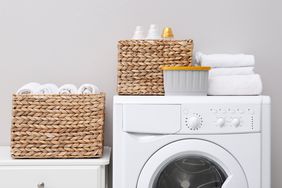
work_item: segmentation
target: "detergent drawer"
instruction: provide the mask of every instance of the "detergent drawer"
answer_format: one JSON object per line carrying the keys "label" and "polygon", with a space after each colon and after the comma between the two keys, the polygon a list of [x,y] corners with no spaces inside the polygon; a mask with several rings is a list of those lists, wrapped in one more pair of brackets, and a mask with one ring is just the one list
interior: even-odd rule
{"label": "detergent drawer", "polygon": [[127,104],[123,106],[123,131],[127,132],[138,133],[164,134],[170,134],[177,133],[181,128],[181,105],[173,104],[163,104],[165,105],[157,104]]}

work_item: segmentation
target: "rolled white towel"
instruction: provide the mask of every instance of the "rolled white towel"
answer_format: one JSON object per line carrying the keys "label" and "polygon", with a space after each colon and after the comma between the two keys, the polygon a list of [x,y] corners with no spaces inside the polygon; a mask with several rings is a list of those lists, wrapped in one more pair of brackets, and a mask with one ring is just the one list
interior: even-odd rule
{"label": "rolled white towel", "polygon": [[254,71],[254,67],[240,67],[236,68],[213,68],[209,71],[209,75],[210,77],[215,76],[219,76],[236,75],[246,75],[255,74]]}
{"label": "rolled white towel", "polygon": [[40,84],[35,82],[30,82],[32,83],[29,83],[23,86],[19,89],[18,90],[16,93],[19,94],[37,94],[38,92],[38,90],[40,86]]}
{"label": "rolled white towel", "polygon": [[57,94],[59,93],[59,89],[57,85],[50,83],[46,84],[44,84],[39,87],[38,93],[41,94]]}
{"label": "rolled white towel", "polygon": [[220,76],[210,77],[209,80],[209,84],[208,95],[260,95],[262,92],[262,84],[261,77],[257,74],[253,74],[255,75],[244,75],[224,76]]}
{"label": "rolled white towel", "polygon": [[196,55],[196,61],[202,66],[221,67],[237,67],[254,66],[255,64],[255,58],[253,55],[239,54],[215,54],[207,55],[200,52],[197,52]]}
{"label": "rolled white towel", "polygon": [[72,84],[66,84],[62,86],[59,88],[59,94],[77,94],[78,92],[76,86]]}
{"label": "rolled white towel", "polygon": [[100,92],[99,88],[96,86],[92,84],[84,84],[80,86],[78,90],[78,93],[83,94],[99,94]]}

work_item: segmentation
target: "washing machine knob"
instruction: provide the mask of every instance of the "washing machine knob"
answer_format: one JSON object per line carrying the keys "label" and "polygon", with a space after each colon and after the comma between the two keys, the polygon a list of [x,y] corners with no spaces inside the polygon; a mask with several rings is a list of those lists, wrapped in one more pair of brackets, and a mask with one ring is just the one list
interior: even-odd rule
{"label": "washing machine knob", "polygon": [[232,126],[237,127],[240,125],[240,119],[236,118],[234,118],[233,120],[232,118],[231,124]]}
{"label": "washing machine knob", "polygon": [[225,124],[225,119],[223,118],[218,118],[216,121],[216,125],[220,127],[223,127]]}
{"label": "washing machine knob", "polygon": [[200,128],[201,126],[201,121],[198,117],[192,116],[194,117],[190,117],[188,120],[188,124],[189,128],[194,129]]}

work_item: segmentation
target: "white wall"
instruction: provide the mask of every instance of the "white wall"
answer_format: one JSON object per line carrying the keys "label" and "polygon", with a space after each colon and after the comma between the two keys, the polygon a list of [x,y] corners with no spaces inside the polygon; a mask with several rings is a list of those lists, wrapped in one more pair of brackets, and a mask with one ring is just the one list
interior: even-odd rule
{"label": "white wall", "polygon": [[211,1],[205,0],[180,0],[176,1],[162,0],[145,0],[141,1],[133,0],[50,0],[46,1],[40,0],[0,0],[0,144],[9,144],[9,133],[11,118],[11,95],[22,85],[31,81],[44,82],[53,82],[58,84],[69,83],[80,84],[86,82],[96,83],[103,91],[107,92],[107,107],[106,144],[111,145],[112,97],[115,93],[116,85],[116,72],[117,56],[116,44],[119,39],[125,39],[130,37],[136,24],[147,26],[151,23],[156,23],[162,26],[167,25],[173,27],[176,36],[181,39],[188,38],[194,39],[195,48],[207,53],[224,52],[236,53],[241,52],[255,54],[257,62],[257,72],[262,75],[264,83],[264,94],[272,96],[273,112],[273,133],[272,137],[273,145],[273,170],[273,188],[281,188],[282,182],[280,175],[282,171],[282,153],[280,148],[282,128],[278,118],[281,113],[279,108],[282,104],[281,93],[281,77],[282,67],[281,63],[282,25],[280,8],[282,4],[277,0],[215,0]]}

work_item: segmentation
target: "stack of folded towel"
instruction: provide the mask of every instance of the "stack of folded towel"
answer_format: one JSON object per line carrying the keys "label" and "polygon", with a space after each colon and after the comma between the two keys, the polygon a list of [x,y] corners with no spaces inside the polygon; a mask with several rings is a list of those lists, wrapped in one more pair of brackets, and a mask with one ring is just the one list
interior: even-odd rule
{"label": "stack of folded towel", "polygon": [[260,95],[262,91],[262,83],[261,79],[259,75],[254,73],[255,59],[253,55],[238,54],[234,55],[230,54],[218,54],[206,55],[202,53],[198,52],[196,55],[196,61],[202,66],[208,66],[212,67],[209,73],[209,84],[208,95]]}
{"label": "stack of folded towel", "polygon": [[60,87],[57,86],[57,85],[50,83],[46,84],[42,84],[42,85],[38,83],[32,82],[33,83],[29,83],[21,87],[17,92],[17,94],[99,94],[100,92],[99,88],[96,86],[92,84],[82,84],[78,89],[75,85],[71,84],[66,84]]}

